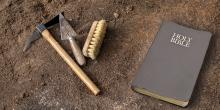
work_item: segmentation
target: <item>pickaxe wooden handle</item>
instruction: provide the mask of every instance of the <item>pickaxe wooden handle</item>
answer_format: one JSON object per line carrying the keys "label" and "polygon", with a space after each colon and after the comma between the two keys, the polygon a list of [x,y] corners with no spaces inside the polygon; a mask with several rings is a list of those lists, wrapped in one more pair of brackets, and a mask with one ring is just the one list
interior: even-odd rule
{"label": "pickaxe wooden handle", "polygon": [[100,91],[99,89],[91,80],[84,72],[74,61],[67,53],[54,38],[46,28],[45,30],[43,30],[41,34],[42,34],[43,38],[45,38],[52,46],[64,60],[71,68],[76,74],[86,85],[96,96]]}

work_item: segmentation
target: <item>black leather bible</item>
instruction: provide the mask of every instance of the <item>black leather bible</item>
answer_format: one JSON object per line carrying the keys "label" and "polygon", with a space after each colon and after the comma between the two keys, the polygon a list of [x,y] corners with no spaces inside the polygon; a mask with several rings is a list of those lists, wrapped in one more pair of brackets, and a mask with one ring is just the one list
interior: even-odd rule
{"label": "black leather bible", "polygon": [[140,67],[138,73],[133,81],[131,86],[134,91],[153,97],[184,107],[188,105],[189,101],[195,85],[198,76],[206,53],[212,34],[209,32],[204,31],[200,31],[185,27],[172,22],[167,21],[162,23],[160,29],[155,38],[147,54],[143,63]]}

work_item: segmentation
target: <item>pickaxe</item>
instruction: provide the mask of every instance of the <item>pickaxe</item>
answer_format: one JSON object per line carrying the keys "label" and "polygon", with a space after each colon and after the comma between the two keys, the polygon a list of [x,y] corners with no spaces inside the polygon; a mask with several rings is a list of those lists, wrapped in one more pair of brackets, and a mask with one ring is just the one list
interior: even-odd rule
{"label": "pickaxe", "polygon": [[100,91],[99,89],[91,80],[84,72],[74,61],[68,54],[60,45],[54,38],[47,29],[55,24],[59,23],[59,15],[58,15],[52,19],[48,22],[47,23],[38,25],[34,31],[32,35],[32,36],[29,37],[25,44],[23,51],[25,51],[30,47],[32,42],[40,38],[41,36],[49,42],[50,44],[57,52],[70,67],[76,74],[86,85],[96,96]]}

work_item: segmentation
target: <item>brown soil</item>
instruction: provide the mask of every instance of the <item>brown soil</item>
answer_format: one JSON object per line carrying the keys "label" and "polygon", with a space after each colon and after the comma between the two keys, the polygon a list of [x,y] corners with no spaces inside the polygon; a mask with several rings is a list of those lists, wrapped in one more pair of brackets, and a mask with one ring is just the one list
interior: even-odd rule
{"label": "brown soil", "polygon": [[[0,35],[0,107],[1,110],[28,110],[32,109],[37,110],[41,109],[62,110],[69,110],[76,109],[89,110],[98,109],[103,110],[107,109],[126,110],[169,110],[173,109],[194,110],[220,110],[220,29],[220,2],[217,0],[126,0],[33,0],[0,0]],[[130,89],[130,84],[135,75],[137,70],[148,50],[153,40],[162,20],[170,20],[189,27],[200,30],[206,30],[212,32],[214,35],[200,75],[190,104],[187,108],[183,108],[149,97],[138,94],[134,92]],[[101,88],[102,92],[99,96],[94,96],[85,86],[49,44],[43,39],[37,40],[27,52],[22,52],[25,40],[33,31],[36,25],[42,22],[46,22],[61,11],[64,11],[65,16],[70,22],[73,27],[78,30],[85,25],[92,22],[103,18],[109,21],[109,25],[106,38],[105,39],[99,57],[94,61],[87,59],[87,65],[82,67],[95,83]],[[57,24],[51,31],[56,38],[72,56],[70,47],[67,42],[59,40],[59,27]],[[85,40],[85,36],[77,41],[82,45]],[[79,33],[84,34],[88,32],[88,28]]]}

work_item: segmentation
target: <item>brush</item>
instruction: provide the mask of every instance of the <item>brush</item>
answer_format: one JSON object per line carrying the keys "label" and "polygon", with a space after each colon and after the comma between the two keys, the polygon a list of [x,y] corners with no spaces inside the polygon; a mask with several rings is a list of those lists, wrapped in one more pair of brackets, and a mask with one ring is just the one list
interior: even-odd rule
{"label": "brush", "polygon": [[89,57],[94,60],[94,58],[95,60],[98,54],[99,54],[100,48],[102,44],[103,40],[104,39],[107,27],[107,24],[105,20],[101,20],[99,21],[94,21],[91,27],[87,38],[85,43],[83,47],[83,55],[87,57]]}

